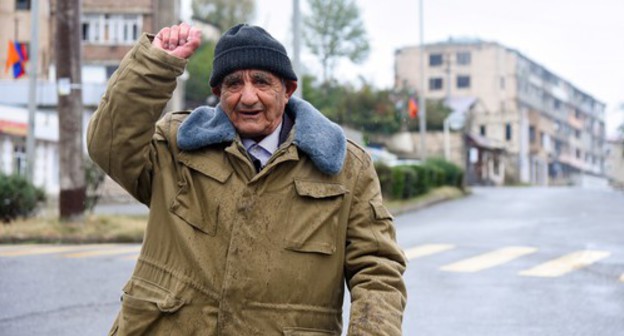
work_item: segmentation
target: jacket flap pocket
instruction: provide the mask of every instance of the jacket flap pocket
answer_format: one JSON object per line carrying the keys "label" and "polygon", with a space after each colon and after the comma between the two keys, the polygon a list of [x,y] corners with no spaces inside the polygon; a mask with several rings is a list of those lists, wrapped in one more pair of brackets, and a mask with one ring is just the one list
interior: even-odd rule
{"label": "jacket flap pocket", "polygon": [[326,198],[338,196],[342,195],[347,193],[347,189],[343,185],[335,183],[316,182],[310,181],[296,180],[294,181],[297,194],[301,196],[307,197],[318,198]]}
{"label": "jacket flap pocket", "polygon": [[170,208],[170,211],[177,216],[196,229],[211,236],[216,236],[218,212],[219,206],[213,202],[205,202],[204,197],[200,197],[198,190],[189,190],[188,185],[183,185],[179,191]]}
{"label": "jacket flap pocket", "polygon": [[145,311],[157,309],[158,311],[166,313],[173,313],[177,311],[185,304],[184,300],[178,298],[171,292],[153,283],[141,279],[133,278],[124,289],[124,293],[122,297],[123,305],[127,308],[131,308],[134,310],[143,310]]}
{"label": "jacket flap pocket", "polygon": [[331,243],[319,242],[305,242],[305,243],[293,241],[287,241],[287,245],[286,249],[293,251],[301,252],[318,253],[328,255],[330,255],[334,253],[336,249],[335,244]]}
{"label": "jacket flap pocket", "polygon": [[388,219],[392,220],[393,218],[392,214],[389,211],[381,202],[375,201],[370,201],[371,206],[376,220],[381,220]]}
{"label": "jacket flap pocket", "polygon": [[336,336],[339,334],[333,331],[327,330],[308,328],[287,327],[283,329],[283,335],[286,336]]}
{"label": "jacket flap pocket", "polygon": [[214,155],[208,151],[199,151],[197,152],[181,152],[178,157],[178,161],[190,168],[203,174],[223,184],[228,180],[232,173],[232,169],[226,169],[227,165],[218,162],[217,160],[224,160],[225,158],[221,155]]}

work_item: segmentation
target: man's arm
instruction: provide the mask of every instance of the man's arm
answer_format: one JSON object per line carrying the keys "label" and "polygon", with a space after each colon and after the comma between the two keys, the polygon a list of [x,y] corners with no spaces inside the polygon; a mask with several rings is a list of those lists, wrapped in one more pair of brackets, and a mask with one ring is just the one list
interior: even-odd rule
{"label": "man's arm", "polygon": [[359,174],[354,194],[354,201],[348,228],[345,267],[348,287],[351,293],[351,314],[348,335],[400,336],[403,312],[406,304],[406,290],[402,276],[406,266],[406,261],[403,253],[396,242],[395,233],[391,215],[383,205],[379,183],[372,161],[367,157]]}
{"label": "man's arm", "polygon": [[152,158],[151,141],[155,131],[155,125],[176,86],[176,77],[182,74],[188,58],[199,45],[201,37],[199,31],[183,25],[162,29],[153,41],[145,34],[130,52],[125,56],[115,74],[111,77],[105,94],[90,121],[87,133],[87,143],[90,156],[103,170],[141,202],[148,204],[151,191],[151,172]]}

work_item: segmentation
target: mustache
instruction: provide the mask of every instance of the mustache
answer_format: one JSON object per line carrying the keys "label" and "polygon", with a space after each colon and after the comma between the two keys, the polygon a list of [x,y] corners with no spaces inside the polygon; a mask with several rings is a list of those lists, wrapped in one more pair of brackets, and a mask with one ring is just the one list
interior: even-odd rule
{"label": "mustache", "polygon": [[238,111],[251,111],[264,110],[265,108],[264,104],[258,102],[251,105],[242,103],[238,103],[235,107],[235,110]]}

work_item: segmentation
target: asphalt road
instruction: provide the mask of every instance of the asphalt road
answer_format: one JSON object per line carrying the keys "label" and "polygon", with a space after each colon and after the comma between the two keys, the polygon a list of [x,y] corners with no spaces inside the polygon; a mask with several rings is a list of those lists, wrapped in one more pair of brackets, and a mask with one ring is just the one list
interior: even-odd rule
{"label": "asphalt road", "polygon": [[[476,189],[471,197],[443,204],[396,218],[398,238],[410,261],[405,277],[409,298],[404,320],[404,335],[479,335],[571,335],[575,336],[624,335],[624,192],[567,188],[501,188],[497,189]],[[140,246],[134,245],[89,246],[0,246],[0,335],[105,335],[117,313],[121,288],[131,273]]]}

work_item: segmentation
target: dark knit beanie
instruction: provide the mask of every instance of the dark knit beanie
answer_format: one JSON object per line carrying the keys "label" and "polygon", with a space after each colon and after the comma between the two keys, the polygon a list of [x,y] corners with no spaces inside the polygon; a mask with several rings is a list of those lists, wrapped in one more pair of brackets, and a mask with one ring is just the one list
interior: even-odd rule
{"label": "dark knit beanie", "polygon": [[268,71],[286,80],[297,80],[297,77],[292,68],[291,62],[283,45],[275,39],[261,27],[239,24],[226,31],[216,44],[213,64],[213,68],[210,80],[211,88],[220,85],[225,76],[235,71],[245,69],[256,69]]}

